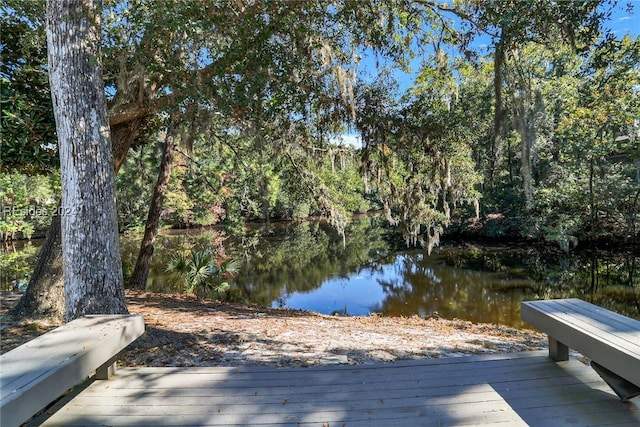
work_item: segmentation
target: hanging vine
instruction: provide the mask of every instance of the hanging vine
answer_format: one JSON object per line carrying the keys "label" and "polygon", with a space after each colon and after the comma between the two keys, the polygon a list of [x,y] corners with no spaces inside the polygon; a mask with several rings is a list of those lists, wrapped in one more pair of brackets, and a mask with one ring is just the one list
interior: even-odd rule
{"label": "hanging vine", "polygon": [[370,86],[360,94],[358,129],[361,133],[364,144],[362,155],[362,173],[366,188],[375,194],[382,204],[387,221],[401,230],[407,246],[424,246],[429,252],[439,244],[441,235],[450,222],[453,208],[460,204],[472,203],[477,217],[479,193],[476,188],[479,178],[471,158],[471,149],[465,138],[463,112],[456,110],[456,97],[451,94],[451,81],[435,74],[430,78],[428,88],[400,101],[393,100],[384,89],[389,86],[382,81]]}

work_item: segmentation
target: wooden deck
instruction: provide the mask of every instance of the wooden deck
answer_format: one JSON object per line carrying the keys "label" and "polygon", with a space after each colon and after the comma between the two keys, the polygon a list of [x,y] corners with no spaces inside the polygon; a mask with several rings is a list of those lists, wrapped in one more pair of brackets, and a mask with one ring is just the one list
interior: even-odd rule
{"label": "wooden deck", "polygon": [[119,370],[117,376],[108,381],[93,381],[52,408],[53,415],[43,423],[47,426],[115,426],[222,425],[229,426],[300,425],[317,427],[491,425],[516,426],[594,426],[599,425],[640,426],[640,401],[621,402],[592,369],[576,360],[556,363],[547,357],[546,351],[535,352],[398,362],[391,364],[284,369],[257,367],[221,368],[129,368]]}

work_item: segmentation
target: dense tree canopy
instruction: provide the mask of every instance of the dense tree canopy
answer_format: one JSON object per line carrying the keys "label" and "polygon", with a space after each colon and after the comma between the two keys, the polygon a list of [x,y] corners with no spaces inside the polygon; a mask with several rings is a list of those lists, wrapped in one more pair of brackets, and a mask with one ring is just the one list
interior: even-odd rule
{"label": "dense tree canopy", "polygon": [[[2,36],[2,60],[0,64],[0,88],[2,95],[0,102],[2,134],[0,172],[7,173],[16,170],[29,175],[40,173],[53,173],[57,168],[58,161],[53,114],[46,65],[46,42],[44,34],[44,2],[29,2],[20,6],[24,9],[18,9],[23,15],[3,13],[3,18],[0,29]],[[36,22],[31,21],[31,17],[38,17]],[[25,19],[24,13],[29,15],[30,19]]]}
{"label": "dense tree canopy", "polygon": [[[639,231],[638,134],[638,37],[614,35],[607,28],[611,12],[627,6],[616,1],[556,2],[377,1],[191,1],[106,0],[102,22],[102,56],[118,191],[120,230],[140,228],[145,221],[162,152],[160,133],[167,131],[168,118],[180,128],[160,219],[164,224],[183,227],[223,221],[233,229],[244,220],[322,215],[343,232],[352,213],[382,208],[389,223],[399,229],[408,245],[434,246],[446,229],[494,237],[507,234],[556,242],[566,249],[577,242],[613,236],[632,241]],[[56,174],[54,140],[42,36],[43,5],[8,0],[3,7],[2,122],[2,180],[13,174]],[[2,232],[11,238],[35,232],[31,216],[1,217]],[[3,193],[4,205],[33,204],[17,191]],[[342,134],[357,134],[363,146],[352,147],[339,142]],[[409,88],[394,81],[404,71],[414,80]]]}
{"label": "dense tree canopy", "polygon": [[[335,179],[322,180],[323,173],[313,169],[307,158],[324,158],[335,167],[336,150],[326,148],[351,125],[361,134],[364,184],[360,196],[377,203],[356,205],[385,207],[391,223],[399,223],[410,243],[424,242],[449,223],[452,205],[487,198],[482,189],[505,193],[501,163],[507,160],[506,171],[512,183],[519,182],[527,211],[534,208],[539,139],[556,142],[569,137],[570,121],[588,129],[583,110],[560,100],[581,100],[557,89],[562,80],[591,81],[600,74],[615,76],[618,93],[632,93],[633,84],[627,75],[637,71],[637,58],[616,56],[624,42],[603,34],[607,19],[617,2],[590,1],[576,6],[565,2],[518,7],[508,2],[475,3],[397,2],[193,2],[106,1],[103,26],[104,40],[105,90],[109,98],[117,169],[125,162],[129,146],[136,141],[142,146],[158,128],[157,114],[176,112],[188,115],[199,131],[191,140],[204,147],[213,147],[221,158],[234,158],[226,170],[208,170],[219,178],[205,182],[193,169],[205,163],[221,165],[218,159],[205,160],[184,153],[191,187],[199,182],[213,192],[230,191],[229,176],[245,173],[261,184],[261,189],[238,185],[242,193],[213,203],[227,208],[222,218],[290,215],[299,206],[283,207],[286,198],[306,204],[304,193],[311,191],[314,204],[308,212],[325,212],[341,225],[354,205],[330,189]],[[42,15],[37,4],[30,6],[10,2],[4,9],[5,25],[3,76],[3,102],[29,116],[20,119],[10,108],[3,108],[3,132],[12,132],[3,148],[3,167],[29,172],[50,168],[52,131],[47,86],[43,80],[44,46],[37,44]],[[408,94],[390,92],[393,85],[380,71],[378,81],[361,81],[362,57],[392,58],[392,67],[406,67],[417,54],[425,59]],[[583,104],[596,102],[602,112],[589,108],[590,117],[621,115],[622,101],[584,100]],[[488,58],[471,46],[478,36],[489,37],[493,46]],[[638,115],[629,105],[616,125],[617,133]],[[591,144],[574,127],[571,142]],[[612,99],[617,93],[599,91],[594,85],[593,92]],[[173,218],[176,224],[189,225],[192,220]],[[141,217],[128,217],[126,223],[139,224]],[[29,123],[29,139],[21,123]],[[121,210],[135,201],[128,198]],[[388,159],[395,167],[383,167]],[[171,194],[169,204],[179,202]],[[465,126],[472,119],[477,126]]]}

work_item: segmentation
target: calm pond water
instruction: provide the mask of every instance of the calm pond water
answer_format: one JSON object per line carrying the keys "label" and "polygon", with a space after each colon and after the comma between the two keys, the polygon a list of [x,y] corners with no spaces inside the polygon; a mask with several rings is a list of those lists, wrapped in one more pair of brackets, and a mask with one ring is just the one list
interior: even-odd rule
{"label": "calm pond water", "polygon": [[[220,250],[242,262],[238,274],[229,281],[231,289],[221,297],[231,301],[255,303],[266,306],[304,309],[339,315],[367,315],[375,313],[391,316],[437,316],[523,327],[518,306],[523,299],[578,297],[635,318],[640,318],[640,254],[593,252],[567,255],[548,250],[539,251],[529,247],[441,247],[428,256],[423,250],[395,250],[393,240],[374,218],[364,218],[354,222],[348,229],[345,241],[323,222],[308,222],[255,226],[242,237],[225,237],[220,230],[167,231],[158,238],[147,287],[151,292],[182,292],[181,285],[165,272],[168,260],[180,250]],[[40,241],[5,247],[0,252],[0,288],[6,290],[24,286],[32,268]],[[130,275],[136,258],[140,236],[122,236],[121,243],[125,276]]]}

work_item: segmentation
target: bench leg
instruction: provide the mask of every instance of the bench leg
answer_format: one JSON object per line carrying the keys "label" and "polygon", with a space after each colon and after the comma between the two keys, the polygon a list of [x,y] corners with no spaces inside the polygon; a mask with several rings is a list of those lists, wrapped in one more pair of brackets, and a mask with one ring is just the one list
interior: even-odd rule
{"label": "bench leg", "polygon": [[557,361],[567,361],[569,358],[569,348],[565,345],[554,338],[548,335],[549,347],[549,356],[553,359]]}
{"label": "bench leg", "polygon": [[640,387],[635,385],[595,362],[591,361],[590,363],[592,367],[611,388],[618,396],[622,401],[627,401],[640,396]]}
{"label": "bench leg", "polygon": [[115,374],[116,370],[116,357],[113,357],[102,365],[96,369],[95,377],[93,378],[100,380],[107,380],[111,378]]}

